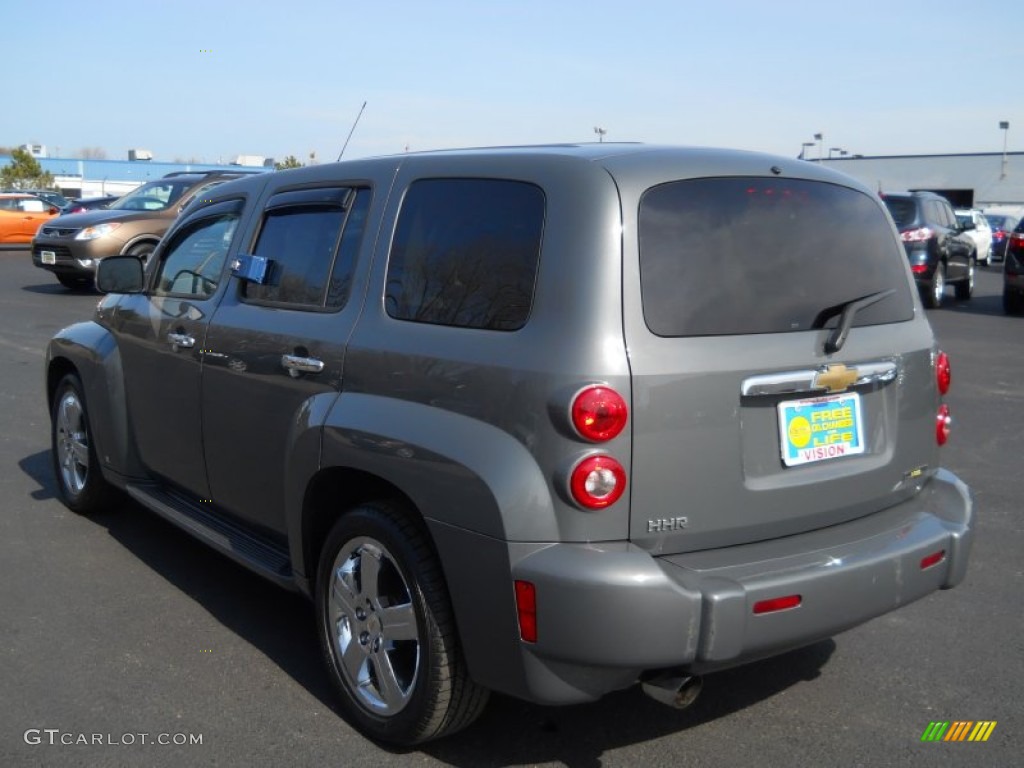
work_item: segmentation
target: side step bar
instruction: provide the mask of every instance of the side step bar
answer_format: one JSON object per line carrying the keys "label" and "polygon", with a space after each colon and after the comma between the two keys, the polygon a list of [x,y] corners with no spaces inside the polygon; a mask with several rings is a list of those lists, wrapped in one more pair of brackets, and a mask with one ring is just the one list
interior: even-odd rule
{"label": "side step bar", "polygon": [[132,498],[175,525],[190,532],[209,545],[249,569],[287,589],[296,590],[289,555],[285,547],[253,532],[217,514],[182,494],[160,486],[147,484],[129,484],[124,488]]}

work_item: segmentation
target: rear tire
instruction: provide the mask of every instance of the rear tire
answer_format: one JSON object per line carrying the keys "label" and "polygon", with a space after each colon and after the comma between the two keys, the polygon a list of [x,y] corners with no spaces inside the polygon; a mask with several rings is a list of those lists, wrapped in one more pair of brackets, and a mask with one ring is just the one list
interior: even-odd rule
{"label": "rear tire", "polygon": [[321,552],[316,585],[317,628],[328,671],[350,721],[369,738],[398,745],[410,745],[444,736],[470,725],[482,711],[490,693],[469,679],[440,565],[420,521],[398,504],[383,501],[361,505],[344,514],[333,527]]}
{"label": "rear tire", "polygon": [[925,306],[932,309],[941,307],[945,290],[945,270],[944,266],[941,262],[937,264],[931,280],[927,283],[922,292],[922,296]]}
{"label": "rear tire", "polygon": [[955,295],[958,300],[969,300],[973,294],[975,282],[976,264],[973,257],[969,262],[967,279],[955,284]]}
{"label": "rear tire", "polygon": [[1024,298],[1019,293],[1004,288],[1003,297],[1003,309],[1005,314],[1017,316],[1024,314]]}
{"label": "rear tire", "polygon": [[107,507],[113,496],[113,489],[103,477],[97,455],[81,382],[76,374],[66,374],[57,386],[51,411],[51,452],[59,499],[70,509],[78,514],[87,515],[95,513]]}

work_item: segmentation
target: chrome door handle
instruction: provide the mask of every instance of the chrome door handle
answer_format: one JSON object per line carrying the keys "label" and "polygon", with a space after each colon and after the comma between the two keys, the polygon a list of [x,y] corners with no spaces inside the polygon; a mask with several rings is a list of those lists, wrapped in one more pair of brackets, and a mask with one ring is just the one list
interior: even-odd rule
{"label": "chrome door handle", "polygon": [[294,376],[304,373],[320,373],[324,368],[324,363],[319,359],[286,354],[281,356],[281,364],[289,373]]}
{"label": "chrome door handle", "polygon": [[184,333],[169,332],[167,335],[167,340],[174,348],[192,348],[195,344],[195,339],[192,337]]}

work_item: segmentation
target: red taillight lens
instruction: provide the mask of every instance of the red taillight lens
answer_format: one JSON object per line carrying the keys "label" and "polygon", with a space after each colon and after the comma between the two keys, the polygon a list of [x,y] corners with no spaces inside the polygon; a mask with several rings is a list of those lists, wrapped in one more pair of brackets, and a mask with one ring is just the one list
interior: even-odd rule
{"label": "red taillight lens", "polygon": [[518,580],[514,582],[517,611],[521,640],[535,644],[537,638],[536,588],[532,582]]}
{"label": "red taillight lens", "polygon": [[917,229],[901,232],[901,240],[904,242],[923,242],[930,239],[935,235],[934,231],[927,227],[923,227]]}
{"label": "red taillight lens", "polygon": [[763,600],[756,602],[753,607],[753,614],[762,614],[780,611],[794,608],[800,605],[802,601],[802,595],[793,595]]}
{"label": "red taillight lens", "polygon": [[573,499],[585,509],[601,509],[613,504],[622,496],[626,486],[626,472],[618,461],[608,455],[595,455],[586,458],[579,462],[573,470],[570,477],[570,488]]}
{"label": "red taillight lens", "polygon": [[940,351],[936,358],[935,369],[939,394],[944,395],[949,391],[951,383],[951,368],[949,358],[947,354]]}
{"label": "red taillight lens", "polygon": [[933,566],[941,562],[945,559],[945,550],[940,550],[923,558],[920,562],[920,568],[924,570]]}
{"label": "red taillight lens", "polygon": [[945,445],[948,440],[950,434],[952,421],[949,406],[943,403],[938,410],[936,420],[936,439],[939,446]]}
{"label": "red taillight lens", "polygon": [[922,264],[918,264],[916,265],[912,265],[911,268],[912,273],[917,274],[922,274],[926,272],[929,266]]}
{"label": "red taillight lens", "polygon": [[605,442],[617,436],[625,426],[628,416],[627,406],[623,398],[614,390],[606,386],[592,385],[583,389],[574,397],[571,407],[571,419],[574,427],[583,438],[596,442]]}

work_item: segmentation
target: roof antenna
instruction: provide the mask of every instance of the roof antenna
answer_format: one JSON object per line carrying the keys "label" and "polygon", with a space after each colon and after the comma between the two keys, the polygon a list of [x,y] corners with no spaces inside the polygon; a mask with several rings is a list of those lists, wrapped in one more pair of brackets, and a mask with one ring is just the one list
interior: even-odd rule
{"label": "roof antenna", "polygon": [[361,108],[345,141],[337,160],[340,161],[356,127],[366,106],[367,102],[364,101]]}

